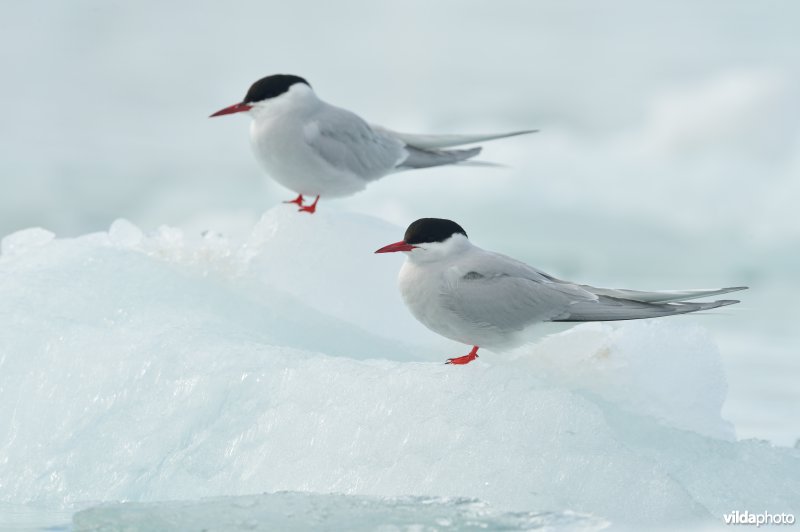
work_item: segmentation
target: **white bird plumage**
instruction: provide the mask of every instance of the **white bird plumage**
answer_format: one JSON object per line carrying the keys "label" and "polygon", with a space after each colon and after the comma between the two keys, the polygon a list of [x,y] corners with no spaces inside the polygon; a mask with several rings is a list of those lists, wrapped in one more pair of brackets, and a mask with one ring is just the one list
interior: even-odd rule
{"label": "white bird plumage", "polygon": [[548,322],[612,321],[658,317],[707,310],[739,302],[734,300],[691,303],[687,300],[741,290],[747,287],[732,287],[708,290],[660,291],[653,292],[599,288],[560,280],[526,264],[501,254],[485,250],[472,244],[461,227],[449,220],[421,219],[410,225],[403,241],[382,248],[376,252],[403,251],[408,256],[399,273],[399,286],[404,302],[417,320],[436,333],[451,339],[474,347],[469,356],[449,359],[449,363],[467,363],[476,357],[478,347],[501,349],[520,345],[525,339],[525,331],[537,323]]}
{"label": "white bird plumage", "polygon": [[529,130],[489,135],[418,135],[395,132],[386,128],[368,123],[352,112],[329,104],[320,99],[306,81],[296,76],[274,75],[254,83],[243,102],[218,111],[214,116],[247,111],[253,118],[250,130],[251,143],[257,159],[270,176],[285,187],[299,194],[296,203],[302,204],[301,196],[339,197],[352,195],[362,190],[371,182],[398,171],[459,163],[477,155],[482,148],[450,149],[446,148],[534,132]]}

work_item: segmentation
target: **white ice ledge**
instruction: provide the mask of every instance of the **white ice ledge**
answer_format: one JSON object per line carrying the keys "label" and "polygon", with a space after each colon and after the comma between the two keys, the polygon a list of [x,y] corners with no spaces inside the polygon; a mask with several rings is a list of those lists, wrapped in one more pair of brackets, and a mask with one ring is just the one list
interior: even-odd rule
{"label": "white ice ledge", "polygon": [[[3,239],[0,263],[0,502],[61,506],[122,500],[145,502],[245,495],[286,490],[377,497],[468,497],[483,500],[497,513],[579,512],[630,525],[718,521],[731,509],[800,513],[800,452],[755,441],[735,442],[731,426],[719,417],[726,387],[715,345],[696,321],[674,318],[618,326],[585,325],[510,353],[488,353],[464,368],[440,363],[461,348],[427,333],[406,314],[394,287],[399,260],[373,256],[372,250],[399,239],[401,229],[372,218],[339,214],[300,215],[287,208],[275,208],[247,235],[191,235],[168,227],[147,236],[125,221],[116,222],[109,232],[65,240],[31,229]],[[366,505],[382,515],[382,503],[371,500]],[[260,510],[275,499],[253,499]]]}

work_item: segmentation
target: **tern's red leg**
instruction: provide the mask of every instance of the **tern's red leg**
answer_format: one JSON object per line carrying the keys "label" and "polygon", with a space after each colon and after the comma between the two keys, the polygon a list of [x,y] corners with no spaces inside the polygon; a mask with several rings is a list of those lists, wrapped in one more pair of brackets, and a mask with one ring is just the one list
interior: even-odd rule
{"label": "tern's red leg", "polygon": [[304,199],[302,194],[300,194],[293,200],[288,200],[283,202],[283,203],[292,204],[296,204],[301,207],[303,206]]}
{"label": "tern's red leg", "polygon": [[446,364],[463,365],[467,364],[474,360],[478,357],[477,352],[479,348],[478,346],[473,346],[473,347],[469,354],[459,357],[451,358],[446,361]]}
{"label": "tern's red leg", "polygon": [[299,212],[306,212],[311,214],[315,213],[316,207],[319,200],[320,195],[317,195],[314,201],[311,205],[305,206],[300,205]]}

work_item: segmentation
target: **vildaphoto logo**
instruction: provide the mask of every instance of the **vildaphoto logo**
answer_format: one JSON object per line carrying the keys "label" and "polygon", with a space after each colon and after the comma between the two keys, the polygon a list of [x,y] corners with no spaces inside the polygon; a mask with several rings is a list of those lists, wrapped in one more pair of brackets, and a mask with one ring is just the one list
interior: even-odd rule
{"label": "vildaphoto logo", "polygon": [[795,522],[795,515],[788,513],[780,513],[772,514],[768,512],[756,513],[752,513],[748,511],[733,511],[722,516],[726,525],[754,525],[758,527],[762,525],[793,525]]}

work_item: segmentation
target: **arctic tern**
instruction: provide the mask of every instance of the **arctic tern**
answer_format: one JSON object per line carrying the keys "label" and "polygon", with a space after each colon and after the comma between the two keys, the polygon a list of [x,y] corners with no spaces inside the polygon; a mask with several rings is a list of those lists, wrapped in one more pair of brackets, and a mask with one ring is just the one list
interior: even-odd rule
{"label": "arctic tern", "polygon": [[[320,196],[339,197],[351,195],[364,189],[369,183],[394,172],[459,163],[480,154],[481,148],[446,149],[457,146],[536,132],[529,130],[489,135],[424,135],[400,133],[368,123],[352,112],[329,104],[318,98],[307,81],[296,75],[278,74],[265,77],[253,83],[242,101],[213,113],[212,117],[248,111],[253,119],[250,130],[251,144],[258,160],[273,179],[299,195],[288,203],[298,204],[300,212],[314,213]],[[305,196],[316,196],[312,204],[304,205]]]}
{"label": "arctic tern", "polygon": [[464,229],[453,221],[435,218],[423,218],[414,222],[407,228],[403,240],[378,249],[375,253],[404,252],[407,258],[399,273],[399,287],[403,300],[415,318],[432,331],[455,341],[473,346],[469,354],[447,360],[447,364],[467,364],[476,358],[479,347],[510,348],[525,342],[523,331],[540,322],[573,322],[630,320],[682,314],[734,304],[738,300],[720,300],[708,302],[685,302],[689,300],[746,289],[742,286],[725,288],[673,291],[643,291],[601,288],[564,281],[507,256],[482,249],[470,242]]}

